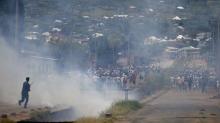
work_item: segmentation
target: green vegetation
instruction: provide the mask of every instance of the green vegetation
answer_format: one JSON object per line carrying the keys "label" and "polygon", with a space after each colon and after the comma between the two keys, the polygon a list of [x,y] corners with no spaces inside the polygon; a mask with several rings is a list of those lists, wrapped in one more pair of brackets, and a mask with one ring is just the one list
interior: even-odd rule
{"label": "green vegetation", "polygon": [[[133,111],[135,111],[141,108],[143,106],[137,101],[130,100],[128,101],[120,101],[113,104],[112,105],[108,110],[100,115],[101,116],[97,118],[93,117],[87,117],[81,118],[76,121],[76,123],[112,123],[117,120],[118,117],[127,115],[129,113]],[[107,113],[110,116],[106,116]]]}
{"label": "green vegetation", "polygon": [[[32,32],[37,32],[38,39],[30,43],[36,45],[36,50],[38,50],[38,45],[49,46],[53,56],[62,60],[61,62],[68,66],[63,62],[68,61],[83,64],[82,67],[90,63],[83,63],[80,61],[97,61],[97,65],[105,66],[110,65],[117,65],[116,61],[121,57],[118,53],[121,52],[125,56],[130,55],[135,57],[137,63],[151,60],[153,57],[160,56],[167,44],[165,43],[148,46],[144,45],[144,41],[149,37],[154,36],[164,40],[165,36],[168,39],[174,39],[179,35],[187,35],[191,38],[194,39],[198,33],[211,31],[209,21],[211,14],[217,15],[219,9],[215,3],[211,2],[207,5],[207,0],[194,1],[186,0],[176,0],[175,2],[171,0],[165,0],[161,3],[160,0],[151,1],[153,0],[143,0],[140,2],[136,2],[136,0],[114,0],[108,1],[92,0],[65,0],[65,2],[58,0],[42,0],[34,1],[24,0],[25,12],[25,33]],[[50,32],[52,36],[57,37],[46,43],[45,42],[45,37],[41,34],[45,32]],[[197,47],[198,42],[192,40],[175,45],[187,46],[190,45]],[[55,27],[61,29],[61,31],[55,33],[51,30]],[[180,17],[182,21],[175,21],[171,19],[176,16]],[[100,37],[93,37],[97,33],[101,33],[104,35]],[[126,15],[129,17],[118,17],[113,15]],[[177,9],[177,6],[181,6],[185,9],[181,10]],[[74,58],[71,57],[78,53],[77,57],[78,61]],[[180,31],[179,27],[183,27],[184,31]],[[54,20],[59,20],[62,21],[58,23]],[[37,25],[40,27],[34,28],[33,26]]]}
{"label": "green vegetation", "polygon": [[15,123],[15,122],[7,118],[2,118],[4,119],[0,119],[0,123]]}
{"label": "green vegetation", "polygon": [[111,119],[103,118],[99,118],[89,117],[85,118],[87,117],[83,118],[81,118],[75,122],[78,123],[113,123],[113,119],[109,118]]}
{"label": "green vegetation", "polygon": [[142,106],[138,101],[134,101],[130,100],[131,101],[121,101],[117,102],[111,106],[111,107],[108,112],[111,112],[113,117],[116,117],[120,115],[125,115],[130,112],[133,111],[135,111],[141,108]]}

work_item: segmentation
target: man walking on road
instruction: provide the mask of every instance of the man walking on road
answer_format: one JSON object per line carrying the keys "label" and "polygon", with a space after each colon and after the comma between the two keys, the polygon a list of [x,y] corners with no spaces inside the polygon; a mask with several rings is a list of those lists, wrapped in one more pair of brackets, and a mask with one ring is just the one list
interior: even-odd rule
{"label": "man walking on road", "polygon": [[21,105],[25,100],[24,108],[27,108],[28,101],[29,99],[29,94],[30,88],[29,79],[31,78],[27,77],[26,76],[26,80],[23,84],[22,91],[21,95],[22,94],[21,100],[19,100],[19,105]]}

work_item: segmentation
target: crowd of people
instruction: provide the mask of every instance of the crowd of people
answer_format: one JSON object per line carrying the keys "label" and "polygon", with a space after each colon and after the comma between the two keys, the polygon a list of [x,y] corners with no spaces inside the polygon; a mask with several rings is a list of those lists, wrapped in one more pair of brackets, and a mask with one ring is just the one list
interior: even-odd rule
{"label": "crowd of people", "polygon": [[132,67],[128,68],[116,68],[112,69],[98,68],[92,71],[93,70],[89,70],[88,73],[88,74],[93,75],[93,78],[94,80],[97,84],[99,89],[107,88],[116,89],[124,89],[129,87],[127,86],[134,86],[136,83],[138,75],[141,78],[139,74],[139,72],[136,68]]}
{"label": "crowd of people", "polygon": [[87,72],[88,74],[94,76],[92,77],[97,84],[99,89],[108,88],[119,89],[121,90],[135,88],[135,87],[138,83],[139,82],[144,79],[147,69],[146,69],[142,67],[136,67],[130,66],[132,67],[122,68],[114,68],[110,69],[106,68],[101,68],[101,67],[94,69],[96,70],[91,70],[91,69]]}
{"label": "crowd of people", "polygon": [[180,71],[178,72],[174,75],[170,77],[171,84],[173,88],[177,88],[180,91],[184,91],[199,90],[203,93],[207,92],[208,87],[212,87],[219,91],[220,87],[219,79],[218,78],[215,71],[206,70],[196,69],[198,70],[187,69],[186,70]]}
{"label": "crowd of people", "polygon": [[121,90],[135,88],[135,87],[138,83],[139,82],[144,81],[146,76],[150,71],[155,72],[160,72],[160,68],[152,65],[148,65],[150,66],[135,66],[126,67],[104,68],[100,67],[95,69],[89,69],[87,73],[92,76],[93,80],[96,82],[98,90],[99,89],[108,89],[106,88],[115,89],[119,89]]}

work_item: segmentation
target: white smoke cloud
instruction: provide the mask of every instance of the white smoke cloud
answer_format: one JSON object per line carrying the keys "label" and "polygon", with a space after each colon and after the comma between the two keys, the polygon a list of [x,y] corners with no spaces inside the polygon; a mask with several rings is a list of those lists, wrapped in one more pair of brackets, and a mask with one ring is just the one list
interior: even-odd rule
{"label": "white smoke cloud", "polygon": [[[123,91],[115,90],[109,88],[101,91],[97,90],[97,86],[91,77],[83,73],[76,70],[68,73],[60,73],[54,70],[50,75],[43,75],[46,73],[40,72],[34,72],[29,69],[34,69],[27,65],[31,62],[40,66],[44,63],[29,57],[20,56],[21,55],[7,46],[5,42],[1,39],[0,52],[0,56],[1,60],[0,65],[0,102],[2,102],[13,105],[17,105],[18,101],[21,96],[21,88],[26,76],[30,76],[31,90],[30,94],[29,103],[30,107],[34,106],[38,106],[45,107],[43,106],[56,107],[60,107],[64,106],[68,107],[72,107],[76,112],[77,117],[86,116],[96,116],[100,113],[108,108],[115,101],[123,99]],[[51,64],[55,64],[52,61]]]}
{"label": "white smoke cloud", "polygon": [[3,40],[4,39],[0,39],[0,60],[1,58],[0,65],[0,101],[3,102],[11,104],[13,104],[18,100],[18,96],[20,95],[21,82],[24,77],[22,73],[23,71],[24,73],[22,66],[20,66],[20,62],[17,57],[16,53],[12,50],[9,49]]}

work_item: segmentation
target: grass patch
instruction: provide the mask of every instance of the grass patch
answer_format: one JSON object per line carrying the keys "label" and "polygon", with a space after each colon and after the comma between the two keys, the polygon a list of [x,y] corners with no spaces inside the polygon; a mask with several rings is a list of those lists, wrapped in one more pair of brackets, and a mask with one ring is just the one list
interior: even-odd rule
{"label": "grass patch", "polygon": [[114,122],[113,119],[109,118],[105,118],[99,117],[101,118],[89,117],[83,117],[85,118],[81,118],[76,121],[76,123],[113,123]]}
{"label": "grass patch", "polygon": [[2,118],[4,119],[0,119],[0,123],[15,123],[15,122],[7,118]]}
{"label": "grass patch", "polygon": [[[117,117],[122,116],[124,116],[128,114],[129,112],[134,111],[135,111],[141,108],[143,106],[137,101],[133,101],[129,100],[131,101],[120,101],[113,104],[112,105],[107,111],[102,113],[99,118],[91,117],[87,117],[81,118],[76,121],[76,123],[115,123],[113,122],[117,120]],[[106,117],[106,114],[111,114],[111,117]]]}
{"label": "grass patch", "polygon": [[135,111],[141,108],[142,106],[138,101],[134,101],[130,100],[131,101],[121,101],[117,102],[111,106],[111,108],[106,112],[108,112],[112,113],[112,117],[113,116],[125,115],[132,111]]}

